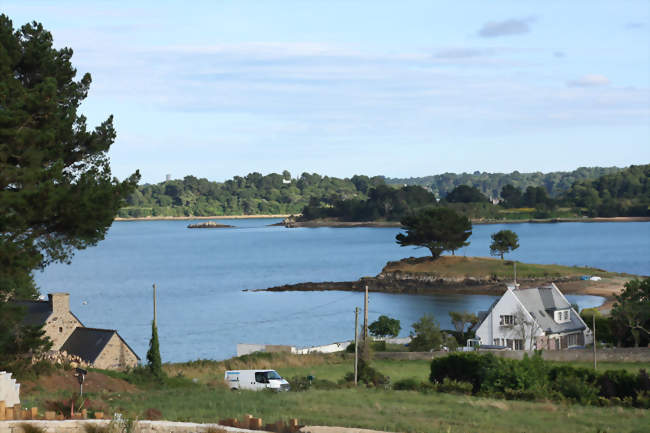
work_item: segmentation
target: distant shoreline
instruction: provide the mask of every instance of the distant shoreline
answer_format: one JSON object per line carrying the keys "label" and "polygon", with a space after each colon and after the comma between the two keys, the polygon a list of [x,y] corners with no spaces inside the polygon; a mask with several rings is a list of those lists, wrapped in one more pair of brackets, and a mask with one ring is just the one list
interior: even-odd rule
{"label": "distant shoreline", "polygon": [[173,220],[198,220],[221,219],[259,219],[282,218],[286,218],[292,215],[284,214],[266,214],[262,215],[238,215],[222,216],[189,216],[177,217],[167,216],[145,217],[129,217],[125,218],[117,217],[113,221],[150,221]]}
{"label": "distant shoreline", "polygon": [[[547,223],[586,222],[590,223],[605,222],[650,222],[650,217],[621,217],[601,218],[598,217],[594,218],[562,218],[540,219],[512,220],[472,220],[473,225],[504,224]],[[292,215],[287,214],[262,214],[258,215],[194,216],[173,217],[169,216],[143,217],[130,217],[126,218],[116,217],[113,221],[146,221],[199,220],[222,219],[266,219],[287,218]],[[361,227],[395,228],[401,226],[400,222],[394,221],[358,221],[313,220],[309,221],[296,221],[291,223],[291,227]],[[282,222],[274,224],[279,226],[286,225]]]}
{"label": "distant shoreline", "polygon": [[[540,219],[512,220],[472,220],[472,225],[510,224],[539,223],[556,223],[579,222],[597,223],[600,222],[650,222],[650,217],[614,217],[610,218],[562,218]],[[308,221],[293,221],[287,224],[283,222],[277,223],[274,225],[284,225],[292,228],[305,227],[309,228],[322,227],[348,228],[357,227],[391,227],[389,228],[401,227],[401,223],[394,221],[361,221],[357,222],[332,220],[310,220]]]}

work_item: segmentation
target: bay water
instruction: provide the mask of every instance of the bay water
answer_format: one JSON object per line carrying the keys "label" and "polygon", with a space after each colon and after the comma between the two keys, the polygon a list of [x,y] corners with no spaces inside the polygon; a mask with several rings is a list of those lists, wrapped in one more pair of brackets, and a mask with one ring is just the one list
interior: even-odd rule
{"label": "bay water", "polygon": [[[87,327],[117,329],[141,358],[145,357],[151,332],[152,308],[152,284],[157,283],[159,336],[163,361],[174,362],[198,359],[226,359],[236,354],[236,343],[284,344],[304,347],[351,339],[354,335],[354,307],[363,307],[363,294],[354,292],[261,292],[245,291],[298,282],[349,281],[379,273],[387,261],[428,254],[428,250],[397,246],[395,240],[398,228],[286,228],[272,225],[278,219],[232,219],[218,222],[237,226],[231,229],[187,229],[188,221],[149,221],[115,222],[99,246],[77,252],[70,265],[55,264],[34,275],[43,294],[57,291],[70,292],[72,310]],[[475,225],[470,245],[456,253],[469,256],[488,256],[491,233],[504,229],[514,230],[519,236],[521,248],[506,257],[528,262],[598,267],[606,270],[650,275],[650,222],[628,223],[584,223]],[[369,321],[384,313],[402,321],[401,337],[409,334],[411,324],[425,313],[434,315],[443,328],[451,328],[448,311],[477,311],[488,309],[495,296],[446,294],[426,295],[406,295],[370,293]],[[598,296],[566,296],[582,308],[599,305],[604,300]]]}

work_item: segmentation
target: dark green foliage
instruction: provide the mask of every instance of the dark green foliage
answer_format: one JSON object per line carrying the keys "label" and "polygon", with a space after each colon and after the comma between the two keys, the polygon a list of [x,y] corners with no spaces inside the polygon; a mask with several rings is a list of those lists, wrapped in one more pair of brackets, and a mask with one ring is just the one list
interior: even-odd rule
{"label": "dark green foliage", "polygon": [[147,353],[147,366],[150,372],[155,378],[160,379],[164,379],[164,373],[162,369],[162,364],[159,346],[159,343],[156,323],[152,321],[152,336],[150,342],[149,349]]}
{"label": "dark green foliage", "polygon": [[416,391],[420,389],[422,385],[420,381],[414,378],[406,378],[395,382],[393,385],[393,390],[401,390],[399,391],[409,390]]}
{"label": "dark green foliage", "polygon": [[484,195],[476,188],[472,186],[464,185],[459,185],[446,195],[445,200],[450,203],[468,203],[489,202],[488,198]]}
{"label": "dark green foliage", "polygon": [[491,354],[481,354],[469,352],[471,353],[452,353],[446,356],[433,359],[431,365],[431,371],[429,380],[434,383],[440,383],[446,378],[462,382],[467,382],[472,384],[474,394],[479,391],[489,371],[499,364],[500,359]]}
{"label": "dark green foliage", "polygon": [[645,278],[642,280],[636,279],[628,281],[625,285],[622,293],[615,295],[616,301],[612,309],[611,315],[614,321],[626,327],[633,337],[635,347],[638,347],[642,336],[647,339],[650,335],[650,278]]}
{"label": "dark green foliage", "polygon": [[427,351],[439,349],[443,342],[443,335],[438,324],[432,315],[426,314],[415,323],[412,325],[413,329],[411,333],[412,340],[409,344],[409,351]]}
{"label": "dark green foliage", "polygon": [[380,315],[378,319],[370,324],[368,328],[371,335],[379,337],[388,337],[386,336],[396,337],[399,333],[401,329],[400,321],[396,319],[391,318],[385,315]]}
{"label": "dark green foliage", "polygon": [[644,369],[635,375],[624,370],[608,371],[598,373],[591,369],[566,366],[555,366],[543,360],[539,352],[530,357],[526,355],[522,361],[497,357],[491,354],[473,353],[453,353],[447,356],[434,359],[431,364],[430,381],[439,387],[446,380],[471,383],[473,393],[494,397],[523,400],[560,399],[582,404],[602,404],[603,400],[607,402],[623,402],[640,407],[645,407],[647,394],[650,390],[650,379]]}
{"label": "dark green foliage", "polygon": [[[579,181],[595,179],[601,176],[620,172],[620,168],[612,167],[608,168],[596,167],[582,167],[570,172],[552,172],[544,174],[540,172],[528,173],[521,173],[517,171],[510,173],[489,173],[477,171],[473,173],[446,173],[438,175],[415,178],[387,178],[385,183],[397,185],[418,185],[430,188],[437,196],[444,197],[459,185],[467,185],[477,188],[483,194],[489,197],[498,197],[501,192],[501,199],[507,200],[503,193],[503,188],[508,185],[517,188],[520,192],[530,186],[544,186],[548,191],[551,197],[557,197],[561,195]],[[520,207],[519,203],[509,207]]]}
{"label": "dark green foliage", "polygon": [[565,194],[564,201],[573,206],[586,209],[587,215],[595,217],[634,216],[648,216],[650,203],[650,164],[631,166],[619,172],[605,175],[595,179],[576,182]]}
{"label": "dark green foliage", "polygon": [[174,216],[202,216],[252,214],[296,214],[302,212],[304,208],[317,209],[321,206],[329,209],[336,201],[365,199],[368,189],[384,183],[380,178],[369,178],[365,176],[354,176],[350,179],[342,179],[315,174],[303,173],[298,179],[291,179],[289,171],[282,174],[272,173],[265,176],[259,173],[251,173],[245,176],[236,176],[224,182],[214,182],[188,175],[183,180],[172,180],[155,184],[147,184],[139,186],[128,199],[128,206],[119,211],[121,217]]}
{"label": "dark green foliage", "polygon": [[521,207],[522,203],[522,193],[520,189],[513,186],[514,185],[507,184],[501,189],[502,206],[506,208],[517,208]]}
{"label": "dark green foliage", "polygon": [[423,188],[415,186],[409,186],[397,188],[381,184],[367,190],[368,198],[364,200],[358,197],[333,199],[328,202],[321,203],[322,200],[314,199],[302,211],[304,220],[310,220],[320,218],[336,218],[346,221],[365,221],[376,220],[397,221],[405,216],[425,207],[436,205],[435,195]]}
{"label": "dark green foliage", "polygon": [[469,219],[448,208],[427,208],[414,215],[405,217],[401,221],[402,229],[406,231],[406,235],[401,233],[396,236],[396,242],[402,246],[419,246],[428,248],[434,259],[438,257],[445,251],[453,251],[469,244],[466,240],[472,235],[472,225]]}
{"label": "dark green foliage", "polygon": [[510,230],[502,230],[491,235],[492,242],[490,246],[490,255],[500,256],[503,261],[504,258],[504,254],[513,251],[519,247],[518,240],[518,235],[514,232]]}
{"label": "dark green foliage", "polygon": [[10,19],[3,13],[0,17],[0,203],[0,305],[4,325],[0,328],[0,353],[5,355],[19,351],[36,351],[43,348],[37,330],[20,330],[22,318],[1,305],[15,299],[36,299],[37,293],[31,274],[35,269],[41,269],[50,262],[68,262],[76,250],[91,246],[103,239],[115,216],[139,180],[138,172],[122,182],[112,177],[107,153],[115,138],[111,116],[93,130],[88,129],[85,117],[76,112],[90,89],[91,78],[88,73],[75,82],[76,72],[71,63],[72,50],[68,48],[54,49],[52,36],[41,24],[34,22],[15,30]]}

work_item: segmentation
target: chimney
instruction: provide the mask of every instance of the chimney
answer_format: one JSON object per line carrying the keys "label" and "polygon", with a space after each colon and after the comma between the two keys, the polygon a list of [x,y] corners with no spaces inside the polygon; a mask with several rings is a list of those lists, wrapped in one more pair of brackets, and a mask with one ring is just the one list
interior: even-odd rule
{"label": "chimney", "polygon": [[49,303],[53,313],[58,314],[69,312],[70,309],[69,300],[70,295],[67,293],[52,293],[48,295]]}

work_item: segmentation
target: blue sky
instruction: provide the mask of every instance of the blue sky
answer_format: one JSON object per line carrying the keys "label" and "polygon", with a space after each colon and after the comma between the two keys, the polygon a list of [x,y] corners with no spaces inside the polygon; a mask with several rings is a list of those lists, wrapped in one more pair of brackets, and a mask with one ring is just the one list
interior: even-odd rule
{"label": "blue sky", "polygon": [[468,1],[457,3],[424,1],[169,1],[26,1],[0,0],[0,10],[14,20],[14,27],[36,19],[52,32],[56,46],[74,48],[73,62],[80,73],[91,72],[94,84],[82,110],[94,126],[113,113],[118,137],[110,152],[114,174],[121,178],[140,168],[144,182],[160,182],[168,172],[176,178],[191,174],[217,181],[255,171],[266,173],[288,169],[295,177],[304,171],[344,177],[359,174],[403,177],[478,170],[491,172],[571,170],[580,166],[623,166],[650,162],[650,2],[643,1]]}

